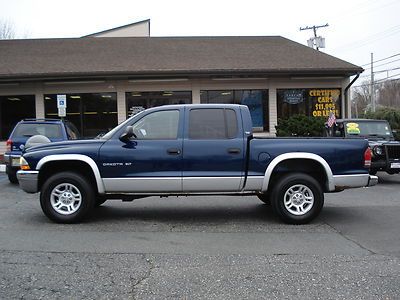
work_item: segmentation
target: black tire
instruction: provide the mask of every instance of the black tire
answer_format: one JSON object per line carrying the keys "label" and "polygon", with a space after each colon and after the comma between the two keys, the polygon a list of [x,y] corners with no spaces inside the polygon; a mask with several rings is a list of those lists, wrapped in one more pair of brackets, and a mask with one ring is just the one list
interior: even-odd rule
{"label": "black tire", "polygon": [[257,196],[259,199],[260,200],[267,205],[271,205],[270,196],[270,194],[268,193],[265,193],[261,194],[257,194]]}
{"label": "black tire", "polygon": [[[95,193],[89,182],[86,178],[79,174],[71,172],[61,172],[50,177],[42,186],[40,197],[40,201],[41,207],[45,215],[51,220],[58,223],[75,223],[81,221],[91,210],[94,206],[95,202]],[[53,191],[56,196],[52,195]]]}
{"label": "black tire", "polygon": [[[286,223],[291,224],[307,224],[318,216],[324,204],[324,195],[320,185],[313,177],[303,173],[293,173],[281,177],[275,184],[272,190],[271,197],[271,202],[273,210],[280,219]],[[290,196],[290,192],[294,192],[292,196]],[[285,199],[287,200],[287,204],[285,206]],[[306,202],[306,197],[309,198]]]}
{"label": "black tire", "polygon": [[9,178],[10,183],[14,184],[18,184],[18,180],[17,177],[16,172],[12,172],[7,174],[8,176],[8,180]]}

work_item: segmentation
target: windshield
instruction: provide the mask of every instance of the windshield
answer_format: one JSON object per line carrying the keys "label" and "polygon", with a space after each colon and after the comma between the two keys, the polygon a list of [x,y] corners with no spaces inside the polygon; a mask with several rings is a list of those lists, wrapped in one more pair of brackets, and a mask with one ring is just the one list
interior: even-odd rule
{"label": "windshield", "polygon": [[350,122],[345,124],[346,135],[353,136],[377,137],[386,138],[391,138],[392,134],[390,126],[386,121],[378,122],[375,121],[371,122],[363,121],[361,122]]}

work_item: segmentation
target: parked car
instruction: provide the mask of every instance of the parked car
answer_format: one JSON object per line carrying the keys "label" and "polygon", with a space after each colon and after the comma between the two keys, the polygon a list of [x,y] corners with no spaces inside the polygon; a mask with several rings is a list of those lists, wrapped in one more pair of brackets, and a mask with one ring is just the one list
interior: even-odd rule
{"label": "parked car", "polygon": [[45,136],[53,142],[67,140],[79,139],[79,132],[71,122],[65,120],[55,119],[24,119],[17,123],[10,135],[9,139],[6,142],[6,151],[4,155],[4,158],[6,166],[6,172],[11,183],[18,183],[16,173],[20,167],[20,158],[25,146],[26,141],[31,137],[37,135]]}
{"label": "parked car", "polygon": [[395,141],[392,130],[389,123],[385,120],[361,119],[338,119],[332,129],[327,131],[329,136],[348,138],[358,138],[367,139],[372,152],[372,159],[371,163],[370,174],[374,175],[379,171],[384,171],[390,174],[396,174],[400,172],[400,141]]}
{"label": "parked car", "polygon": [[20,188],[29,193],[40,192],[40,204],[45,215],[54,222],[71,223],[81,220],[95,205],[99,205],[107,199],[121,199],[127,201],[148,196],[205,195],[256,195],[264,202],[270,202],[275,213],[285,222],[295,224],[305,224],[319,215],[324,203],[324,193],[337,192],[349,188],[377,185],[378,178],[368,174],[371,154],[367,141],[360,139],[344,140],[339,143],[336,139],[306,138],[257,138],[253,136],[250,112],[247,106],[222,104],[204,105],[174,105],[152,108],[141,112],[122,123],[99,139],[52,143],[27,149],[21,160],[21,169],[18,173]]}

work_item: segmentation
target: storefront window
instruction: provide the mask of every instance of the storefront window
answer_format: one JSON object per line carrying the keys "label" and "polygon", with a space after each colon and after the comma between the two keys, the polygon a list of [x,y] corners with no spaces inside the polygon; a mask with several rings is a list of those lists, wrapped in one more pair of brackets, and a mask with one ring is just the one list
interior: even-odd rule
{"label": "storefront window", "polygon": [[284,119],[297,114],[300,114],[308,116],[329,118],[329,112],[333,112],[337,118],[341,118],[341,89],[329,88],[315,88],[311,89],[277,89],[277,110],[278,118],[282,118]]}
{"label": "storefront window", "polygon": [[253,123],[254,130],[263,131],[269,131],[269,123],[268,100],[268,90],[226,90],[210,91],[203,90],[201,93],[201,103],[235,104],[247,105],[250,111]]}
{"label": "storefront window", "polygon": [[17,123],[21,120],[25,118],[36,118],[35,103],[35,95],[13,95],[11,96],[0,96],[0,140],[6,140]]}
{"label": "storefront window", "polygon": [[144,92],[126,92],[126,98],[127,118],[145,109],[164,105],[181,104],[188,104],[192,103],[192,95],[190,91],[166,91]]}
{"label": "storefront window", "polygon": [[[83,137],[94,137],[101,133],[107,132],[108,131],[117,125],[117,97],[116,93],[82,93],[78,94],[66,94],[67,100],[66,119],[73,123],[78,129]],[[49,95],[45,95],[45,114],[46,118],[58,118],[57,97],[56,93]]]}

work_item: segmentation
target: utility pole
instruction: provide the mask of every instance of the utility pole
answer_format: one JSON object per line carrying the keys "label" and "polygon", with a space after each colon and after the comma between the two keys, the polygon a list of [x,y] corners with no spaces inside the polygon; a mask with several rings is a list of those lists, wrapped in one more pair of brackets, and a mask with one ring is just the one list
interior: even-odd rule
{"label": "utility pole", "polygon": [[300,26],[300,31],[307,30],[313,30],[314,36],[315,37],[311,38],[307,41],[309,46],[313,48],[314,44],[316,46],[316,50],[319,50],[319,48],[325,48],[325,39],[320,36],[317,36],[317,32],[316,32],[318,28],[328,27],[330,25],[327,23],[324,25],[317,25],[319,26],[314,25],[310,27],[311,26],[307,26],[303,28],[301,27]]}
{"label": "utility pole", "polygon": [[375,112],[376,110],[375,96],[374,81],[373,63],[373,53],[371,53],[371,81],[370,88],[371,104],[371,108],[372,112]]}

